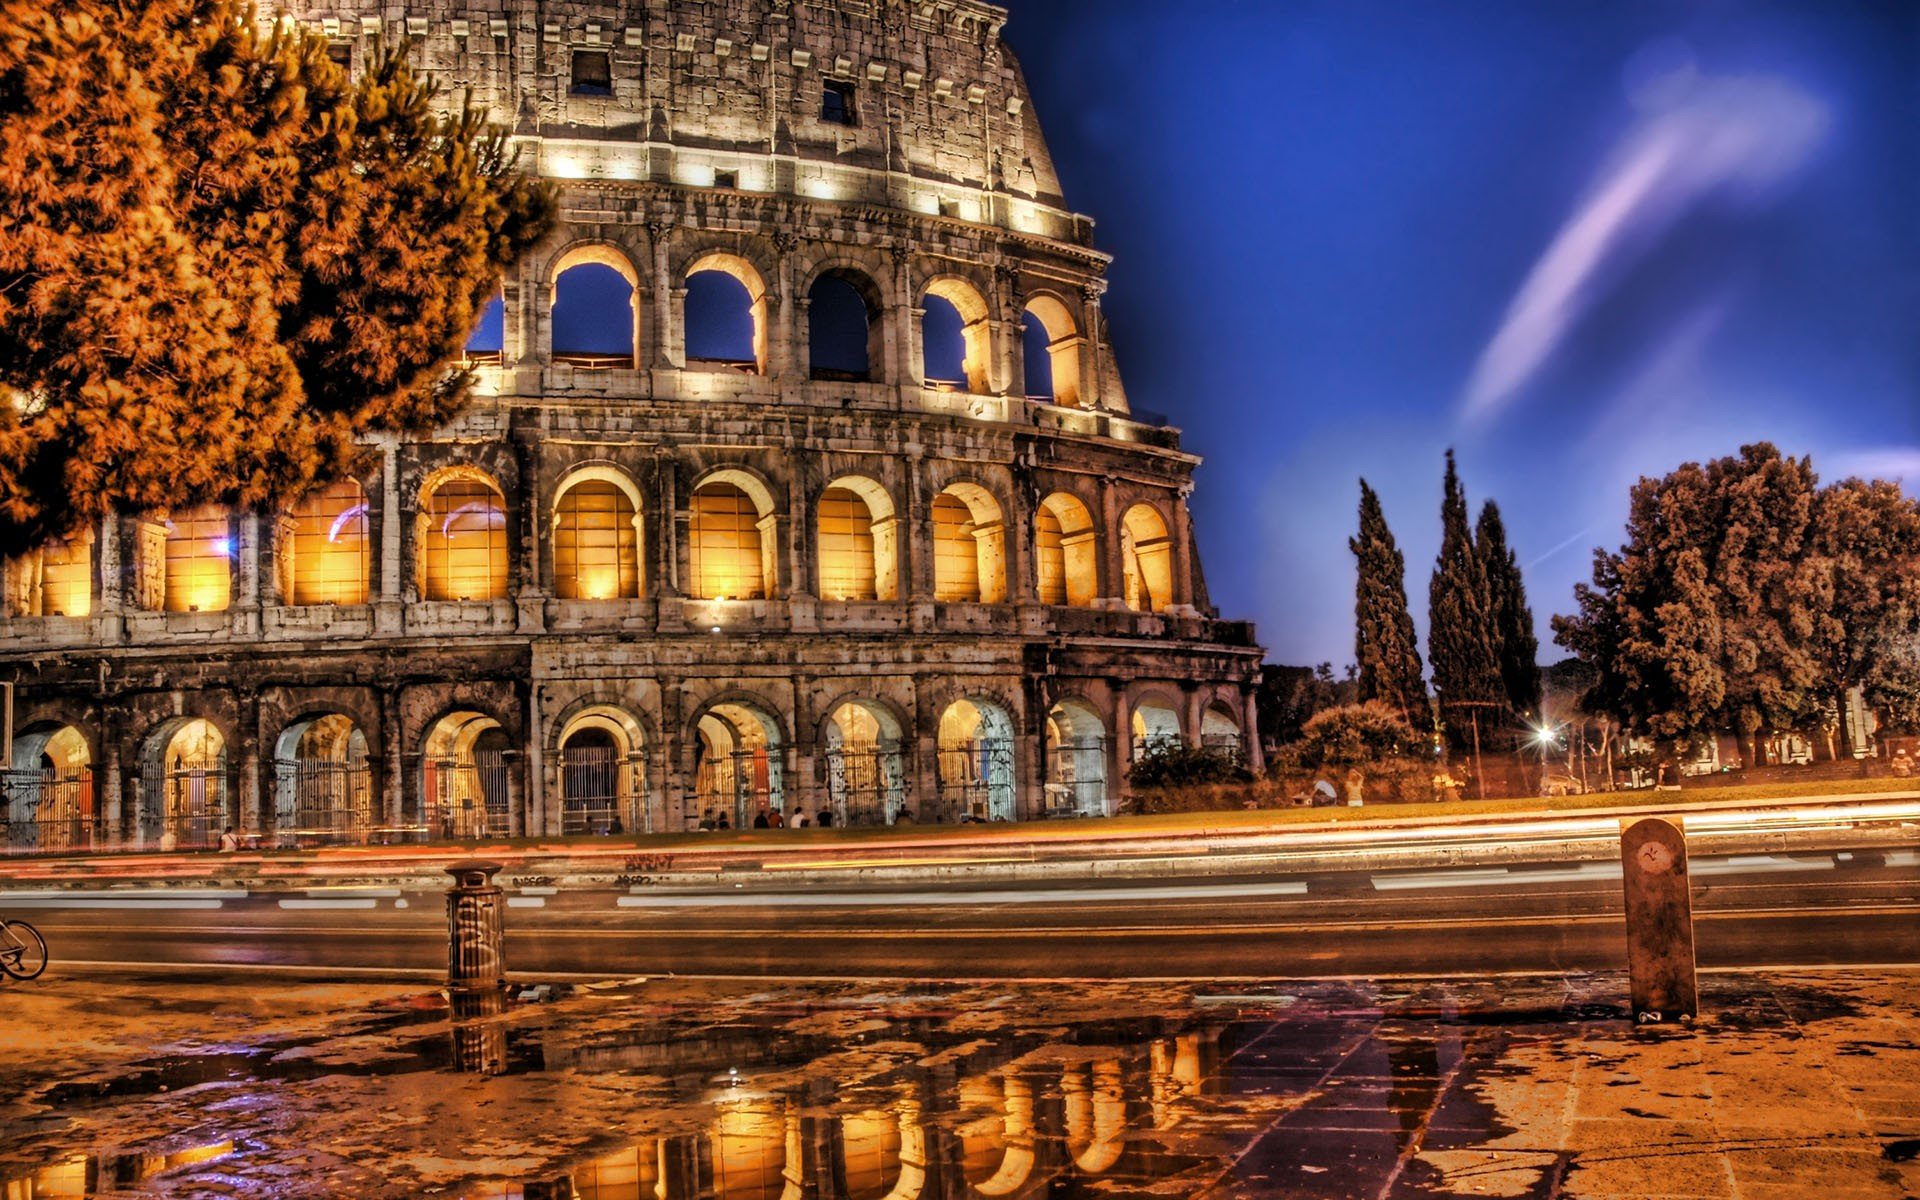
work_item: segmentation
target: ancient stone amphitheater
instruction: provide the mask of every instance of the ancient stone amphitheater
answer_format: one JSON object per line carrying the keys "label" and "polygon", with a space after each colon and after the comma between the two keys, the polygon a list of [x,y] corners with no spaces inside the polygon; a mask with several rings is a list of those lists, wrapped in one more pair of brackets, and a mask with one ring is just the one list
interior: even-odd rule
{"label": "ancient stone amphitheater", "polygon": [[1157,739],[1205,740],[1258,759],[1251,698],[1261,656],[1248,625],[1214,618],[1186,509],[1195,464],[1171,428],[1130,409],[1100,310],[1108,257],[1094,247],[1091,221],[1067,208],[1019,68],[1000,37],[1007,11],[968,0],[722,0],[698,4],[424,0],[298,12],[357,70],[377,41],[411,38],[419,61],[512,126],[526,167],[560,185],[561,227],[507,279],[471,349],[481,384],[469,413],[432,437],[375,445],[367,472],[282,512],[175,511],[120,519],[6,567],[0,674],[16,683],[7,831],[14,850],[208,845],[228,827],[265,842],[677,831],[708,823],[1006,820],[1115,811],[1134,755]]}

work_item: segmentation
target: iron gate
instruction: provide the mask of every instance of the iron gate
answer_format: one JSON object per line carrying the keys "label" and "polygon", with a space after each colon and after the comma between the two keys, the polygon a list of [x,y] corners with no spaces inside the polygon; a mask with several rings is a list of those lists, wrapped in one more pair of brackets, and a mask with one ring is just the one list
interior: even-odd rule
{"label": "iron gate", "polygon": [[54,853],[95,848],[95,823],[91,774],[85,773],[62,777],[49,772],[0,771],[0,788],[4,788],[5,833],[8,853]]}
{"label": "iron gate", "polygon": [[974,740],[962,746],[942,749],[938,752],[936,765],[940,800],[944,810],[958,818],[964,816],[976,820],[1012,820],[1014,783],[1012,738],[986,738]]}
{"label": "iron gate", "polygon": [[1052,749],[1052,758],[1046,791],[1049,814],[1061,816],[1082,815],[1109,816],[1107,781],[1108,744],[1104,736],[1060,741]]}
{"label": "iron gate", "polygon": [[179,768],[167,771],[147,782],[148,798],[143,824],[143,834],[159,843],[161,848],[198,849],[216,847],[222,831],[234,824],[230,810],[224,758],[217,767]]}
{"label": "iron gate", "polygon": [[320,759],[276,760],[278,834],[305,841],[364,842],[373,823],[373,800],[370,771],[364,759],[344,762]]}
{"label": "iron gate", "polygon": [[888,825],[905,805],[905,768],[899,742],[884,742],[876,746],[851,748],[831,745],[826,751],[827,785],[831,804],[844,824]]}
{"label": "iron gate", "polygon": [[470,760],[428,760],[424,769],[424,832],[429,839],[470,839],[507,836],[510,831],[507,769],[504,750],[474,750]]}
{"label": "iron gate", "polygon": [[613,747],[587,746],[562,750],[560,763],[562,790],[562,833],[603,835],[642,832],[637,807],[643,792],[638,764],[626,761],[626,757]]}

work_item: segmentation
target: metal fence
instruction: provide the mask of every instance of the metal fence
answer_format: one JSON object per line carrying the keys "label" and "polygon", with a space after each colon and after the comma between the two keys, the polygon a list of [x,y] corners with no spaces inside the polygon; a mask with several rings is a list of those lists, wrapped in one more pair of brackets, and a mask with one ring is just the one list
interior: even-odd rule
{"label": "metal fence", "polygon": [[18,854],[84,851],[96,848],[96,828],[91,773],[61,777],[50,772],[0,771],[0,792],[4,793],[6,851]]}
{"label": "metal fence", "polygon": [[904,760],[899,743],[887,742],[876,746],[850,748],[832,745],[825,751],[829,800],[842,823],[874,825],[891,823],[905,805],[906,795]]}
{"label": "metal fence", "polygon": [[1061,741],[1053,747],[1048,780],[1045,786],[1047,808],[1050,815],[1109,815],[1107,780],[1108,743],[1102,736]]}
{"label": "metal fence", "polygon": [[613,747],[589,746],[564,749],[560,759],[562,833],[602,835],[643,832],[638,800],[643,793],[639,764],[626,761],[626,757]]}
{"label": "metal fence", "polygon": [[374,801],[371,774],[365,760],[341,761],[310,759],[276,760],[276,813],[278,836],[303,842],[365,842],[373,823]]}
{"label": "metal fence", "polygon": [[475,750],[469,760],[429,760],[424,764],[422,825],[427,838],[468,839],[506,836],[510,833],[507,764],[502,750]]}
{"label": "metal fence", "polygon": [[962,746],[945,748],[938,751],[936,765],[939,796],[943,809],[956,817],[969,816],[976,820],[1011,819],[1014,790],[1013,744],[1010,738],[977,739]]}
{"label": "metal fence", "polygon": [[701,812],[693,820],[706,821],[723,813],[732,827],[749,827],[760,810],[777,808],[778,789],[775,785],[777,763],[767,751],[740,750],[702,760],[696,793]]}
{"label": "metal fence", "polygon": [[164,849],[202,849],[216,847],[221,833],[234,823],[230,807],[224,760],[217,766],[173,769],[146,780],[142,820],[142,837]]}

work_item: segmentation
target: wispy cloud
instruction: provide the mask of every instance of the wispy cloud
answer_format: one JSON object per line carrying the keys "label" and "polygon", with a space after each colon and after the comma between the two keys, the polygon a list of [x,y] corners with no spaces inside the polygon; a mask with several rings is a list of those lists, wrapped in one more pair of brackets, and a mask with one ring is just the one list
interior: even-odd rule
{"label": "wispy cloud", "polygon": [[1530,571],[1566,550],[1588,538],[1592,529],[1592,525],[1581,529],[1523,565],[1523,571]]}
{"label": "wispy cloud", "polygon": [[1823,478],[1834,479],[1851,476],[1897,480],[1909,485],[1920,485],[1920,447],[1905,447],[1892,446],[1867,449],[1839,454],[1825,463],[1815,462]]}
{"label": "wispy cloud", "polygon": [[1690,75],[1627,132],[1583,200],[1570,214],[1529,273],[1479,360],[1465,390],[1462,414],[1469,421],[1489,419],[1507,405],[1552,356],[1627,267],[1649,252],[1684,218],[1712,200],[1753,206],[1763,204],[1805,163],[1823,136],[1829,119],[1824,104],[1788,82],[1772,77],[1695,78]]}

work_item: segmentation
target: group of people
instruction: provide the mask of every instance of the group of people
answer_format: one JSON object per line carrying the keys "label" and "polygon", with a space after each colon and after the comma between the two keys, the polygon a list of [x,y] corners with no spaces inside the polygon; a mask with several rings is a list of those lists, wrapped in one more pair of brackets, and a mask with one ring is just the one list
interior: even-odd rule
{"label": "group of people", "polygon": [[[838,822],[832,809],[822,809],[811,815],[803,811],[790,814],[769,806],[761,806],[751,821],[751,828],[758,829],[806,828],[832,828]],[[715,807],[704,811],[696,827],[700,831],[723,831],[734,828],[730,813],[726,809]],[[892,824],[912,824],[915,819],[908,809],[901,807],[892,816]]]}

